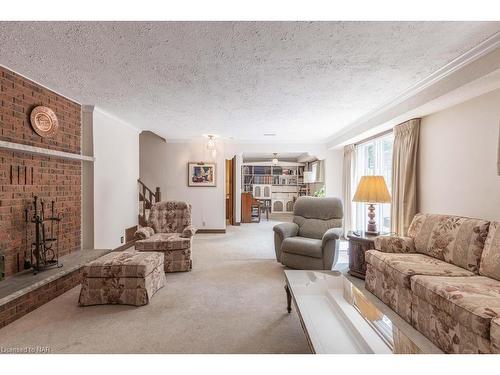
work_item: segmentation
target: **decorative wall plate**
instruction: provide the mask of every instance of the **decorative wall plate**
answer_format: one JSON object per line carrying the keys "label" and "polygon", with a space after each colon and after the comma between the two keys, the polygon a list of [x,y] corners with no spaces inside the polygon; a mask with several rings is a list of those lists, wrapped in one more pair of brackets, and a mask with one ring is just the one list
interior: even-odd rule
{"label": "decorative wall plate", "polygon": [[58,127],[58,120],[56,115],[53,110],[45,106],[36,106],[31,112],[30,117],[30,121],[33,128],[36,133],[42,137],[49,137],[53,135],[57,131]]}

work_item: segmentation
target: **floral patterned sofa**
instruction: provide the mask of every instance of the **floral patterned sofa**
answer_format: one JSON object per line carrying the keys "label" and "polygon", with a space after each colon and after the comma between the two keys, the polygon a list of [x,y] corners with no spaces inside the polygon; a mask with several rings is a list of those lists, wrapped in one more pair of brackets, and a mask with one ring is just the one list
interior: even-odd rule
{"label": "floral patterned sofa", "polygon": [[196,231],[191,224],[191,205],[185,202],[177,201],[165,201],[156,203],[152,206],[148,220],[148,227],[143,227],[137,230],[135,234],[136,241],[135,248],[138,251],[159,251],[165,254],[164,266],[165,272],[173,272],[188,271],[192,269],[191,249],[192,239]]}
{"label": "floral patterned sofa", "polygon": [[410,225],[407,237],[380,236],[375,239],[375,249],[366,252],[367,269],[366,288],[378,297],[418,330],[444,351],[448,353],[500,353],[500,222],[491,222],[484,220],[453,216],[424,214],[417,214]]}

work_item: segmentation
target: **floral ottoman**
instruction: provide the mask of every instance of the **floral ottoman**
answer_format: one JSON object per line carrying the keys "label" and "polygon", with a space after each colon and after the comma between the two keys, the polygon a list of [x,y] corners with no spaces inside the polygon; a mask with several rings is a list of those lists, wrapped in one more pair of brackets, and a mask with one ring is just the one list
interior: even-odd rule
{"label": "floral ottoman", "polygon": [[164,254],[165,258],[164,268],[166,273],[190,271],[192,269],[191,250],[191,246],[192,238],[183,237],[177,233],[156,233],[146,239],[136,241],[135,245],[135,249],[140,252],[159,252]]}
{"label": "floral ottoman", "polygon": [[145,252],[125,251],[123,252],[112,252],[84,266],[82,286],[79,299],[79,305],[84,306],[104,304],[119,304],[139,306],[148,304],[153,295],[166,284],[164,269],[164,254],[159,252]]}

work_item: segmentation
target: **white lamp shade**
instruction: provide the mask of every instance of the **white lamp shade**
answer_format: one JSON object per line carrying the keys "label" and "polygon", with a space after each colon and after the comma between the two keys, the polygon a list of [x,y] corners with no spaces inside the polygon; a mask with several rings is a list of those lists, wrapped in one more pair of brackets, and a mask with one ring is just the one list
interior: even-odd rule
{"label": "white lamp shade", "polygon": [[391,197],[388,190],[383,176],[362,176],[355,194],[353,198],[353,202],[380,203],[391,203]]}
{"label": "white lamp shade", "polygon": [[304,183],[314,183],[315,181],[315,177],[312,171],[304,171]]}

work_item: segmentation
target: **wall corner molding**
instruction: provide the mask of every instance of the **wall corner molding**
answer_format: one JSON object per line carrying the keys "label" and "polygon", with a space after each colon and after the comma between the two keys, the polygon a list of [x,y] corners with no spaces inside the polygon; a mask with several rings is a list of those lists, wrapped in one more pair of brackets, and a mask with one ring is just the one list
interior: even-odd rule
{"label": "wall corner molding", "polygon": [[500,48],[500,31],[480,43],[454,59],[450,62],[413,85],[377,108],[364,115],[337,133],[328,138],[326,144],[328,149],[332,149],[345,142],[345,138],[370,121],[392,110],[406,101],[416,96],[426,89],[449,77],[456,72],[499,48]]}
{"label": "wall corner molding", "polygon": [[93,105],[81,105],[81,109],[82,113],[93,113],[95,108],[95,106]]}
{"label": "wall corner molding", "polygon": [[117,122],[133,131],[135,131],[138,135],[140,134],[142,130],[123,120],[115,115],[108,112],[104,110],[99,107],[94,107],[94,112],[98,112],[107,117]]}

